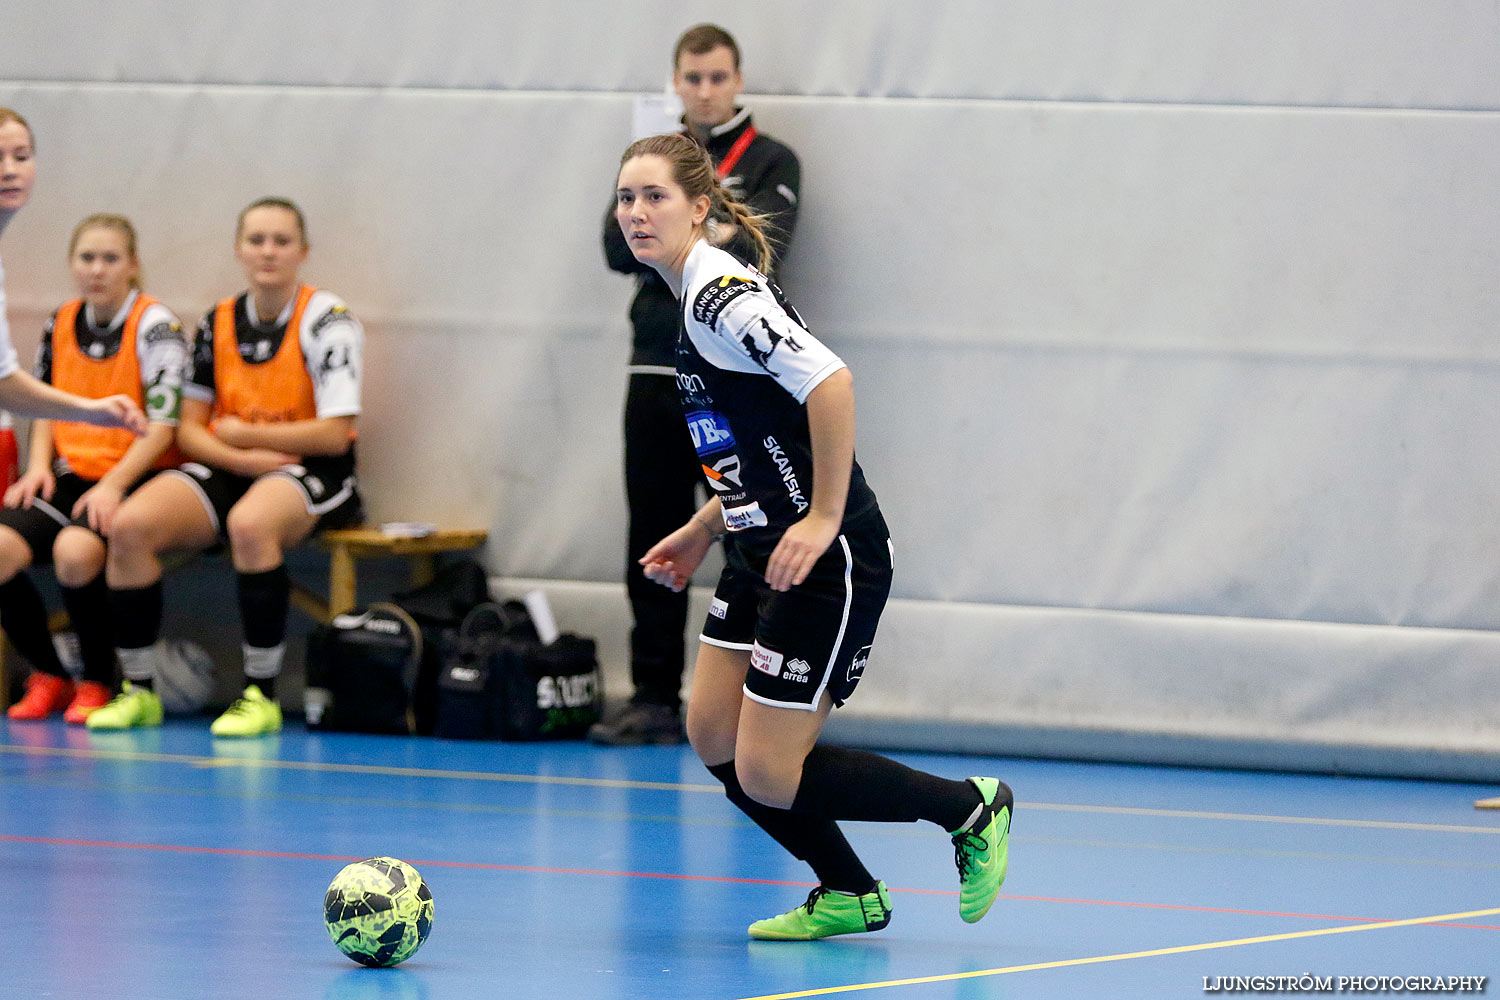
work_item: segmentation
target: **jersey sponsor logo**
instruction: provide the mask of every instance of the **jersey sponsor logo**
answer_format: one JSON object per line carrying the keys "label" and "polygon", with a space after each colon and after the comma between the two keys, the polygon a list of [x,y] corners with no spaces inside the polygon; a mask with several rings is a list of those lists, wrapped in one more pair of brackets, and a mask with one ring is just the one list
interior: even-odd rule
{"label": "jersey sponsor logo", "polygon": [[785,670],[780,675],[783,680],[804,684],[808,683],[811,666],[805,659],[797,658],[787,662]]}
{"label": "jersey sponsor logo", "polygon": [[162,321],[149,329],[145,334],[143,339],[145,344],[150,345],[161,341],[172,340],[179,341],[183,339],[180,324],[169,321]]}
{"label": "jersey sponsor logo", "polygon": [[851,682],[859,681],[865,671],[872,646],[867,644],[855,653],[850,663],[847,674],[847,679]]}
{"label": "jersey sponsor logo", "polygon": [[250,363],[263,363],[271,357],[277,345],[271,340],[262,338],[249,342],[239,341],[238,346],[239,353],[244,360]]}
{"label": "jersey sponsor logo", "polygon": [[704,456],[734,449],[735,439],[727,419],[721,413],[700,410],[688,413],[686,419],[697,455]]}
{"label": "jersey sponsor logo", "polygon": [[805,512],[811,506],[804,495],[791,462],[774,436],[768,435],[762,443],[772,461],[776,466],[783,481],[789,499],[796,507],[799,513]]}
{"label": "jersey sponsor logo", "polygon": [[336,305],[320,316],[311,329],[310,333],[315,339],[328,326],[336,322],[353,319],[347,307],[343,305]]}
{"label": "jersey sponsor logo", "polygon": [[351,347],[347,344],[336,344],[330,346],[313,372],[315,378],[319,384],[326,384],[333,374],[344,369],[352,369],[353,365]]}
{"label": "jersey sponsor logo", "polygon": [[731,493],[739,489],[742,485],[740,474],[740,461],[737,455],[732,454],[716,462],[712,467],[704,463],[700,465],[711,488],[720,493]]}
{"label": "jersey sponsor logo", "polygon": [[766,514],[761,510],[758,502],[753,501],[746,506],[724,508],[724,518],[726,529],[730,531],[736,531],[754,527],[763,527],[769,524]]}
{"label": "jersey sponsor logo", "polygon": [[720,598],[715,597],[711,601],[709,608],[709,614],[722,620],[726,620],[729,606],[727,602]]}
{"label": "jersey sponsor logo", "polygon": [[776,350],[784,344],[787,350],[798,353],[805,348],[791,336],[782,334],[775,330],[763,316],[757,321],[764,338],[764,346],[756,337],[754,329],[748,330],[742,334],[740,343],[749,357],[764,369],[770,372],[770,361]]}
{"label": "jersey sponsor logo", "polygon": [[717,320],[723,309],[736,298],[758,287],[755,282],[747,278],[725,275],[716,282],[711,283],[703,288],[696,297],[692,309],[692,314],[695,320],[717,330]]}
{"label": "jersey sponsor logo", "polygon": [[706,393],[706,387],[702,377],[695,374],[678,372],[676,376],[677,384],[680,392],[696,395]]}
{"label": "jersey sponsor logo", "polygon": [[772,676],[780,676],[784,655],[764,647],[758,640],[752,645],[751,656],[751,666],[755,669]]}

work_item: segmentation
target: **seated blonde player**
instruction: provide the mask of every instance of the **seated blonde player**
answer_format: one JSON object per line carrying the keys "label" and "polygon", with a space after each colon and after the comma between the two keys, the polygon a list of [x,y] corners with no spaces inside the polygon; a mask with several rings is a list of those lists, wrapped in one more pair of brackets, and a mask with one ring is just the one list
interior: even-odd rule
{"label": "seated blonde player", "polygon": [[234,249],[249,281],[248,291],[220,302],[199,324],[187,380],[177,441],[189,462],[152,480],[128,500],[117,514],[107,565],[123,682],[121,694],[87,719],[90,729],[111,729],[159,725],[163,708],[153,689],[151,649],[158,642],[162,612],[161,553],[176,549],[202,550],[226,542],[238,577],[245,675],[243,693],[211,726],[215,737],[250,737],[277,731],[283,722],[275,687],[283,656],[290,587],[282,556],[317,529],[358,523],[362,514],[355,473],[355,422],[360,406],[363,329],[338,297],[300,282],[299,271],[309,252],[304,218],[297,206],[283,199],[261,199],[240,214]]}
{"label": "seated blonde player", "polygon": [[[43,331],[35,375],[41,383],[88,399],[118,394],[143,407],[151,425],[141,438],[124,429],[38,419],[31,427],[28,468],[5,493],[0,516],[0,619],[12,644],[32,666],[24,696],[6,713],[11,720],[38,720],[62,710],[68,723],[78,724],[108,700],[116,665],[104,572],[107,541],[118,506],[144,478],[181,460],[172,445],[187,349],[180,322],[164,305],[142,292],[136,232],[128,218],[101,213],[86,218],[75,228],[68,251],[69,267],[80,297],[61,305]],[[76,685],[63,667],[53,643],[42,598],[26,570],[35,563],[52,563],[82,659],[82,678]]]}

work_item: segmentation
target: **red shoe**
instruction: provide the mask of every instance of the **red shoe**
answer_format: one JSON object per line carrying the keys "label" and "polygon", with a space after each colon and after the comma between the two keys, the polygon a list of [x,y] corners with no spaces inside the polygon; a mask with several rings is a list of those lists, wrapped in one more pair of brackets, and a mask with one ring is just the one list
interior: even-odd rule
{"label": "red shoe", "polygon": [[64,710],[73,699],[74,685],[71,680],[45,673],[34,669],[26,681],[26,694],[6,711],[8,718],[14,720],[42,720],[54,712]]}
{"label": "red shoe", "polygon": [[94,710],[106,704],[111,698],[109,687],[97,682],[84,680],[77,683],[74,697],[64,713],[65,722],[80,726]]}

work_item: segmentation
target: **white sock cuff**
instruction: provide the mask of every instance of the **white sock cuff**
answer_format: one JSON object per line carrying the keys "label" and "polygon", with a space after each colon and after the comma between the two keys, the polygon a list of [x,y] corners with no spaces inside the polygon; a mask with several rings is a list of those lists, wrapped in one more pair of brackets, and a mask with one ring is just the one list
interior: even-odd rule
{"label": "white sock cuff", "polygon": [[285,650],[285,643],[273,647],[265,648],[242,645],[245,676],[252,679],[268,679],[276,677],[280,674]]}

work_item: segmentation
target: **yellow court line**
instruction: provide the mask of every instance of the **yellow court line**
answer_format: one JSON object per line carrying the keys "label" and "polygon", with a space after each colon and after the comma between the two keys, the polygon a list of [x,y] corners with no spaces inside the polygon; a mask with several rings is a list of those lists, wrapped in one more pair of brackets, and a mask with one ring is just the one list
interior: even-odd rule
{"label": "yellow court line", "polygon": [[851,992],[988,977],[1021,972],[1081,966],[1220,949],[1249,945],[1365,931],[1438,923],[1446,923],[1500,914],[1500,908],[1487,909],[1399,920],[1377,922],[1165,948],[1129,953],[1063,960],[994,969],[881,982],[841,986],[748,998],[743,1000],[789,1000]]}
{"label": "yellow court line", "polygon": [[[364,774],[401,777],[424,777],[491,782],[688,792],[721,795],[722,785],[465,771],[388,766],[292,761],[246,757],[182,755],[96,748],[34,747],[0,744],[0,752],[24,755],[186,764],[205,768],[248,767],[316,772]],[[1475,826],[1387,821],[1163,809],[1100,805],[1047,803],[1022,800],[1016,804],[1023,811],[1048,811],[1165,818],[1249,822],[1410,831],[1500,835],[1500,826]]]}

